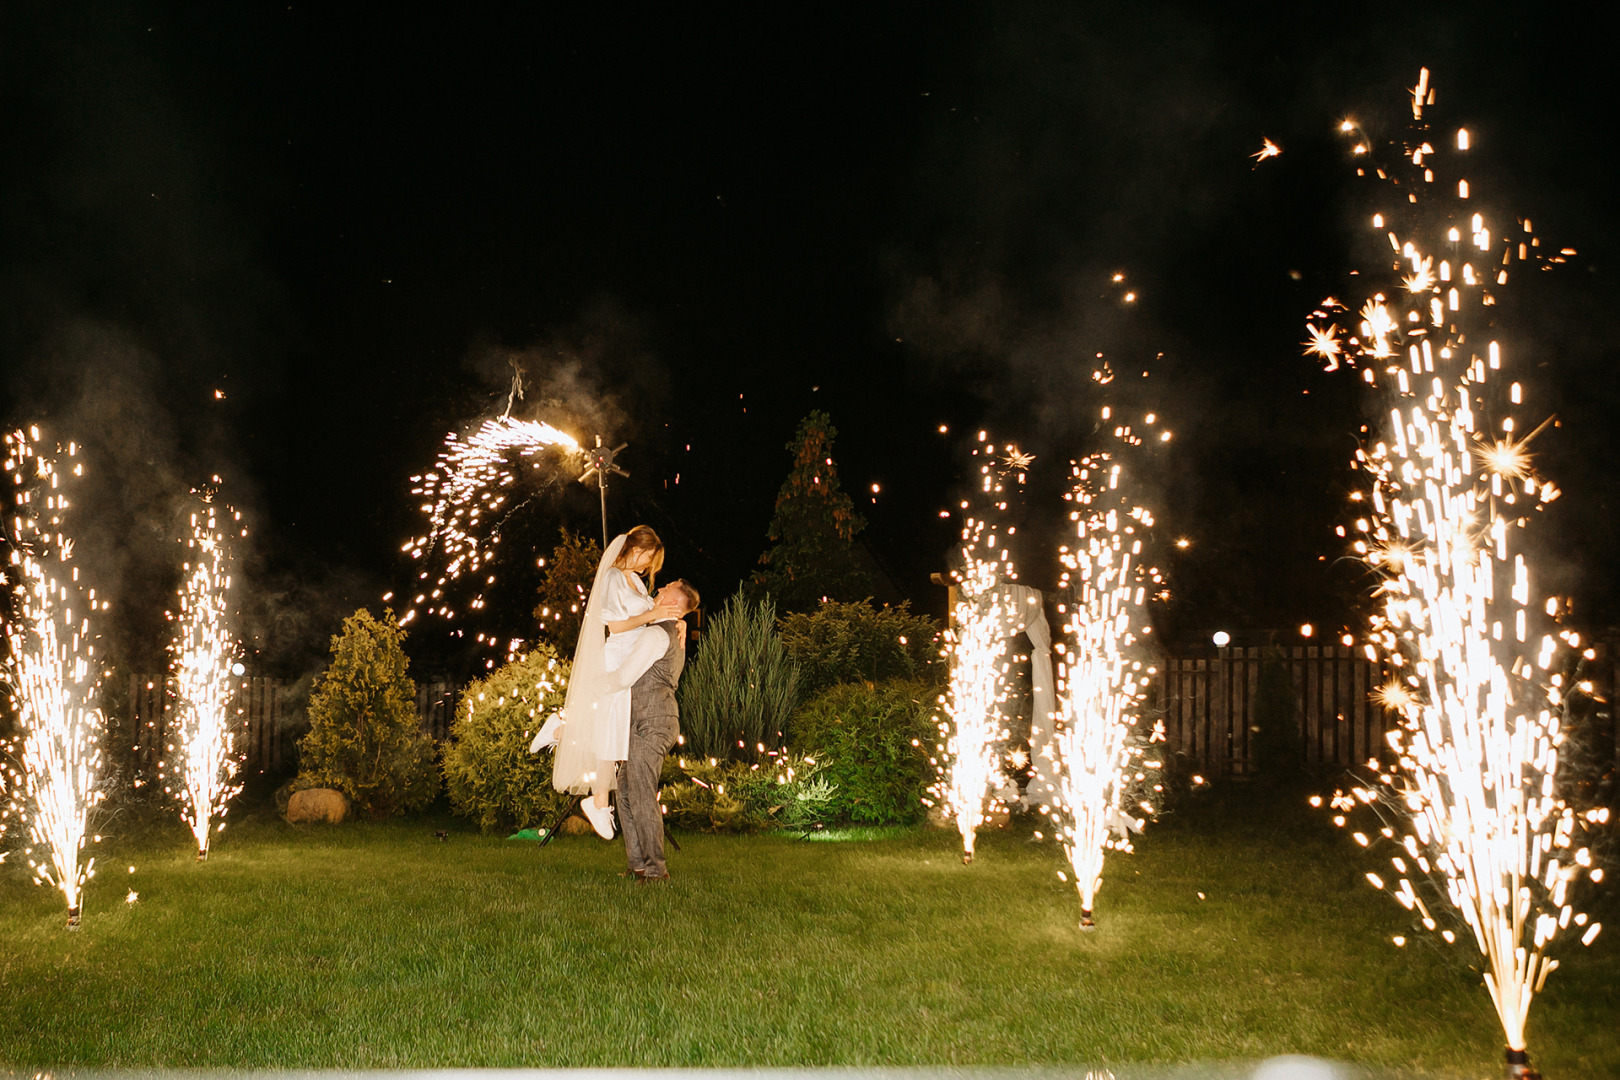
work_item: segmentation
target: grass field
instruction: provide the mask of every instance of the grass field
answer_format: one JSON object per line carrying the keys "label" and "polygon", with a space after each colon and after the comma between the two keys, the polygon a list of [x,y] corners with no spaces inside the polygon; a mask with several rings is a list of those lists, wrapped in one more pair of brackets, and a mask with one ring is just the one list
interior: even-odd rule
{"label": "grass field", "polygon": [[[1460,950],[1389,945],[1407,916],[1360,878],[1370,865],[1333,829],[1288,807],[1202,806],[1149,828],[1134,855],[1111,855],[1095,933],[1078,932],[1076,893],[1056,878],[1060,852],[1015,830],[988,834],[975,864],[963,867],[949,833],[877,831],[850,843],[682,834],[668,886],[638,886],[623,877],[620,845],[566,836],[549,847],[477,835],[449,818],[308,828],[250,815],[225,831],[208,864],[194,863],[183,830],[148,828],[104,841],[82,931],[65,932],[60,896],[30,884],[13,861],[0,868],[0,1061],[14,1066],[333,1067],[1170,1063],[1252,1060],[1288,1052],[1445,1076],[1500,1076],[1501,1041],[1472,957]],[[1531,1012],[1532,1054],[1550,1078],[1620,1076],[1620,957],[1608,936],[1588,950],[1572,949]]]}

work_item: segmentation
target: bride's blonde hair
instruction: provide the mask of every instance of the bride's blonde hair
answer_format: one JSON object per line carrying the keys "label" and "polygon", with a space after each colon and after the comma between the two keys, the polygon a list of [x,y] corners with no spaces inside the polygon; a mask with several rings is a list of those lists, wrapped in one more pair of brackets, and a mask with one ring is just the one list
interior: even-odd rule
{"label": "bride's blonde hair", "polygon": [[661,569],[664,559],[664,545],[652,528],[645,525],[637,525],[627,532],[624,544],[614,564],[616,568],[627,569],[640,552],[650,550],[653,554],[647,568],[649,588],[655,585],[657,572]]}

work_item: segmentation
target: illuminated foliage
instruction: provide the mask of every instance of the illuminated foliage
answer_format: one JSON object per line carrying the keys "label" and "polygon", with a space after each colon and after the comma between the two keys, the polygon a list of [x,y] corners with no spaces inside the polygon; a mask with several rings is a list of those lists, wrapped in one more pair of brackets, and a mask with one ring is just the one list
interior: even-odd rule
{"label": "illuminated foliage", "polygon": [[532,754],[528,748],[536,730],[553,713],[562,708],[570,665],[544,642],[520,660],[502,666],[487,677],[469,684],[461,693],[444,755],[443,770],[452,810],[476,823],[483,831],[539,825],[559,812],[572,797],[552,787],[553,750]]}

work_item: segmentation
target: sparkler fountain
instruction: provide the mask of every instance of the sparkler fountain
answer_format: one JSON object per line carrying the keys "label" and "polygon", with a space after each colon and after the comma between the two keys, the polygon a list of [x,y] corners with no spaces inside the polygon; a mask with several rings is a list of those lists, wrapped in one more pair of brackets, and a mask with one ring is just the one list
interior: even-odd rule
{"label": "sparkler fountain", "polygon": [[66,449],[67,464],[39,448],[40,432],[35,427],[5,436],[6,469],[14,488],[14,506],[7,523],[13,611],[5,626],[8,649],[5,674],[17,705],[21,731],[18,741],[21,768],[13,778],[11,815],[26,817],[30,837],[29,864],[39,882],[60,890],[67,904],[69,929],[80,926],[85,885],[94,872],[94,858],[83,858],[90,812],[100,801],[102,712],[94,705],[102,672],[96,661],[89,613],[99,608],[93,590],[85,590],[71,561],[73,545],[62,524],[70,505],[65,488],[83,471],[73,444]]}
{"label": "sparkler fountain", "polygon": [[[950,626],[945,635],[950,674],[947,692],[939,698],[943,715],[939,719],[942,741],[938,748],[939,780],[930,789],[935,801],[955,823],[962,837],[964,864],[973,861],[975,836],[1002,777],[997,744],[1009,737],[999,708],[1006,701],[1008,625],[1018,614],[1008,609],[997,587],[1017,577],[1008,547],[986,521],[968,515],[964,520],[959,551],[961,566],[951,574],[955,582]],[[1004,486],[995,469],[993,443],[974,450],[987,459],[981,468],[982,489],[998,510],[1005,510]],[[1030,459],[1009,445],[1008,452],[1023,469]]]}
{"label": "sparkler fountain", "polygon": [[[1107,849],[1131,851],[1130,832],[1142,828],[1134,811],[1154,812],[1143,790],[1160,762],[1147,760],[1148,745],[1165,740],[1162,722],[1147,726],[1142,714],[1149,678],[1157,672],[1138,655],[1143,637],[1150,633],[1145,602],[1158,594],[1163,575],[1142,561],[1143,542],[1154,523],[1152,512],[1135,503],[1122,463],[1108,452],[1097,452],[1074,464],[1071,519],[1077,523],[1077,545],[1062,547],[1063,581],[1073,594],[1066,626],[1073,650],[1062,665],[1057,738],[1059,829],[1081,899],[1080,928],[1094,928],[1094,905]],[[1116,422],[1113,435],[1127,446],[1140,446],[1144,440],[1129,425]],[[1156,425],[1157,416],[1146,414],[1144,427]],[[1113,419],[1110,407],[1100,413],[1105,423]],[[1160,430],[1155,437],[1166,442],[1170,433]]]}
{"label": "sparkler fountain", "polygon": [[211,832],[223,830],[226,803],[242,788],[236,777],[240,762],[233,748],[232,701],[236,687],[232,668],[240,650],[229,632],[227,599],[231,585],[225,534],[219,523],[217,508],[209,502],[201,513],[191,514],[188,561],[176,611],[169,614],[176,627],[172,653],[180,717],[173,768],[182,804],[182,814],[196,841],[198,861],[207,859]]}
{"label": "sparkler fountain", "polygon": [[[1381,838],[1355,833],[1359,844],[1392,846],[1393,881],[1369,872],[1367,878],[1449,943],[1459,936],[1440,922],[1454,912],[1485,958],[1485,982],[1506,1037],[1509,1075],[1531,1076],[1525,1028],[1529,1006],[1559,962],[1546,952],[1573,925],[1589,945],[1600,930],[1571,904],[1578,879],[1603,879],[1577,833],[1608,820],[1604,808],[1579,812],[1558,795],[1565,657],[1583,647],[1578,634],[1556,628],[1557,598],[1537,599],[1525,550],[1531,516],[1559,495],[1556,487],[1535,475],[1527,445],[1546,424],[1521,437],[1512,407],[1524,403],[1523,387],[1506,374],[1513,359],[1492,339],[1489,309],[1518,266],[1562,261],[1568,250],[1548,256],[1524,220],[1510,238],[1469,209],[1467,180],[1458,176],[1469,133],[1443,140],[1424,116],[1433,99],[1426,69],[1412,93],[1412,124],[1398,171],[1364,166],[1390,185],[1388,212],[1372,217],[1373,228],[1385,234],[1395,257],[1374,275],[1389,282],[1365,302],[1348,338],[1330,320],[1349,309],[1330,299],[1314,314],[1306,350],[1336,369],[1341,359],[1386,397],[1388,427],[1357,452],[1356,465],[1369,474],[1369,489],[1352,495],[1359,512],[1353,549],[1383,578],[1366,652],[1391,672],[1379,696],[1399,721],[1388,737],[1392,760],[1368,762],[1376,780],[1333,795],[1337,825],[1359,804],[1381,812]],[[1370,140],[1358,137],[1357,156],[1367,154]]]}

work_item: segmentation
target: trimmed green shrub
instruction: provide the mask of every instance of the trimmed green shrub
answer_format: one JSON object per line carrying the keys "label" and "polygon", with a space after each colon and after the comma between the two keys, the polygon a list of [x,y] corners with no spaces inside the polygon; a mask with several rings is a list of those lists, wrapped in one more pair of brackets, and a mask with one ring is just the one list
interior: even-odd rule
{"label": "trimmed green shrub", "polygon": [[828,600],[811,612],[785,615],[778,626],[784,646],[799,668],[801,693],[810,697],[837,683],[899,679],[943,679],[946,667],[940,654],[940,627],[931,617],[911,613],[908,601],[896,607],[875,607],[871,601],[843,602]]}
{"label": "trimmed green shrub", "polygon": [[404,633],[390,610],[381,621],[362,608],[344,621],[342,632],[332,638],[332,663],[311,695],[309,706],[310,730],[300,742],[301,769],[298,779],[306,785],[340,789],[358,811],[377,818],[425,807],[438,794],[439,780],[432,737],[420,730],[415,707],[415,687],[407,672],[408,662],[402,648]]}
{"label": "trimmed green shrub", "polygon": [[527,655],[466,686],[459,697],[442,764],[452,811],[475,822],[485,832],[537,825],[560,812],[572,797],[552,789],[553,750],[530,754],[529,745],[543,721],[563,706],[569,667],[549,644],[540,643]]}
{"label": "trimmed green shrub", "polygon": [[894,680],[874,685],[848,684],[835,685],[805,704],[794,716],[788,730],[789,746],[818,765],[817,777],[834,787],[828,803],[833,816],[859,823],[912,824],[925,816],[923,796],[936,775],[928,757],[939,736],[933,717],[938,688],[922,680]]}
{"label": "trimmed green shrub", "polygon": [[709,621],[692,664],[685,671],[678,690],[681,721],[687,751],[696,757],[756,761],[762,745],[769,749],[781,746],[781,735],[799,699],[799,672],[775,631],[776,608],[769,598],[753,601],[738,594],[730,598],[721,612]]}

